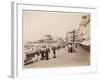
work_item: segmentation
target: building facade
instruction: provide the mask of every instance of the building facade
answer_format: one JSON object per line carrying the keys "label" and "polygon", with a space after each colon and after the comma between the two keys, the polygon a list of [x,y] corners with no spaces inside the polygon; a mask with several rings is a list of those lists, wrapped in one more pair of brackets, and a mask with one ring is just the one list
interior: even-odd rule
{"label": "building facade", "polygon": [[87,16],[82,16],[82,19],[79,25],[80,26],[79,29],[79,34],[80,36],[79,35],[80,40],[80,44],[85,47],[86,47],[86,50],[87,48],[90,52],[90,15],[85,15]]}
{"label": "building facade", "polygon": [[67,36],[68,42],[69,43],[79,43],[79,31],[77,30],[72,30],[74,31],[70,31]]}

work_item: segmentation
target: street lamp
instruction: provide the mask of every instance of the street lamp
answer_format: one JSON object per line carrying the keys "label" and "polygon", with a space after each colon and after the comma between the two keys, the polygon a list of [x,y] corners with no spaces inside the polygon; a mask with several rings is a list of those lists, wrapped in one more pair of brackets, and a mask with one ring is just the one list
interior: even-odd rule
{"label": "street lamp", "polygon": [[73,44],[75,41],[75,30],[73,30]]}

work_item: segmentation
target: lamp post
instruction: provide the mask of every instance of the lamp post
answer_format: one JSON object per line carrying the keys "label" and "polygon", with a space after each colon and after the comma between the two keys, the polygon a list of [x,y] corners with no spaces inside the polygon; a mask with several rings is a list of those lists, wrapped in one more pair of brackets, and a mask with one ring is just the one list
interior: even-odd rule
{"label": "lamp post", "polygon": [[75,30],[73,30],[73,44],[75,41]]}

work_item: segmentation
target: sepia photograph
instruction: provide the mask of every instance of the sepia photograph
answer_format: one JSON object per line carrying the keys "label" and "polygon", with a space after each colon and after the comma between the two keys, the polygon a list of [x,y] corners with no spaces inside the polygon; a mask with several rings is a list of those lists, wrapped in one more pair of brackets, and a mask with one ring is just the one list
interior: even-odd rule
{"label": "sepia photograph", "polygon": [[74,12],[55,11],[36,10],[23,10],[22,15],[23,23],[23,63],[24,69],[31,68],[43,68],[62,67],[85,66],[89,66],[91,61],[90,56],[91,56],[90,43],[91,40],[90,35],[90,29],[91,15],[90,13]]}

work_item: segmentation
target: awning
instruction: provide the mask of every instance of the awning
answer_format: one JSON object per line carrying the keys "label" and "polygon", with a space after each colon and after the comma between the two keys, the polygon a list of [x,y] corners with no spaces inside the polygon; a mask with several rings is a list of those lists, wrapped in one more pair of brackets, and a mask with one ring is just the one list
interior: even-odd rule
{"label": "awning", "polygon": [[82,41],[80,44],[88,46],[90,45],[90,40],[85,40],[87,41]]}

